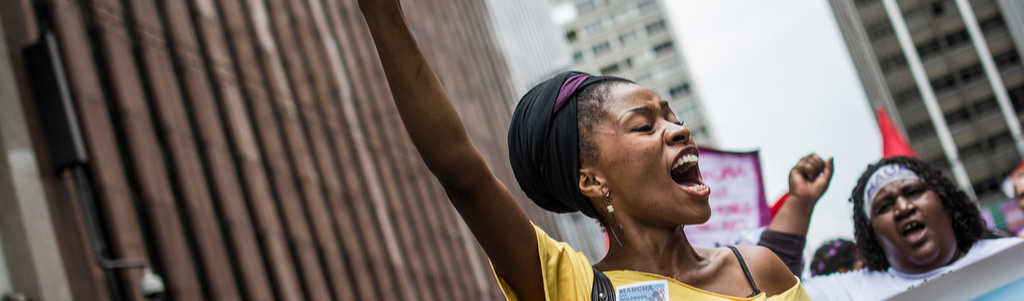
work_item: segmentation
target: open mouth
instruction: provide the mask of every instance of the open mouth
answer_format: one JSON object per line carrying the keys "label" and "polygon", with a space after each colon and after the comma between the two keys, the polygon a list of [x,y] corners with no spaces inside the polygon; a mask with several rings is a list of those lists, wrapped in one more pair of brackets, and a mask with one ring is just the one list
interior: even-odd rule
{"label": "open mouth", "polygon": [[698,162],[699,157],[695,154],[687,154],[682,156],[674,162],[671,167],[671,177],[674,182],[685,188],[698,194],[707,191],[708,187],[704,185],[700,173]]}
{"label": "open mouth", "polygon": [[919,241],[923,236],[925,232],[925,225],[921,223],[915,221],[911,221],[903,225],[901,232],[902,236],[908,241],[913,243]]}

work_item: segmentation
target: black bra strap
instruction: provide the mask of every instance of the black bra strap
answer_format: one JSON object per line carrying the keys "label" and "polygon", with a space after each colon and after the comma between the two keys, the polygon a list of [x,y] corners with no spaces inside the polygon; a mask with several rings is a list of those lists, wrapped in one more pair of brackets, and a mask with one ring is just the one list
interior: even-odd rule
{"label": "black bra strap", "polygon": [[753,293],[747,298],[753,297],[761,293],[761,292],[757,287],[745,263],[745,262],[737,248],[733,246],[728,246],[733,252],[738,260],[740,265],[750,284],[753,289]]}
{"label": "black bra strap", "polygon": [[593,283],[592,294],[591,301],[616,301],[615,296],[614,287],[608,278],[600,271],[593,267],[594,278],[593,276]]}

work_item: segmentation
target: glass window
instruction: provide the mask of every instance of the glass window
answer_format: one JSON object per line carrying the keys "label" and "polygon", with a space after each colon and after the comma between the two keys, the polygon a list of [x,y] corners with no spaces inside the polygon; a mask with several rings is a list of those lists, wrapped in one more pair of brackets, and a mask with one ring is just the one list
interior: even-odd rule
{"label": "glass window", "polygon": [[656,0],[648,0],[642,2],[637,5],[637,7],[641,12],[645,12],[653,10],[657,8],[657,4]]}
{"label": "glass window", "polygon": [[979,78],[983,78],[984,77],[979,75],[981,75],[983,71],[982,66],[979,62],[975,64],[964,68],[959,71],[960,78],[963,82],[968,83],[972,81]]}
{"label": "glass window", "polygon": [[938,16],[942,16],[945,12],[945,4],[940,1],[936,1],[931,4],[931,9],[932,15],[938,17]]}
{"label": "glass window", "polygon": [[980,101],[976,101],[973,107],[976,115],[982,116],[994,110],[998,110],[999,106],[997,102],[994,97],[988,97]]}
{"label": "glass window", "polygon": [[577,12],[580,14],[586,13],[591,11],[595,9],[596,7],[595,3],[593,0],[589,0],[580,3],[576,5]]}
{"label": "glass window", "polygon": [[940,78],[931,81],[931,85],[935,92],[935,93],[939,93],[956,87],[956,81],[952,75],[947,75]]}
{"label": "glass window", "polygon": [[667,41],[653,47],[655,54],[660,55],[668,53],[674,51],[674,45],[673,41]]}
{"label": "glass window", "polygon": [[690,86],[688,82],[685,82],[681,84],[670,88],[669,93],[671,98],[675,99],[689,94],[690,90]]}
{"label": "glass window", "polygon": [[1024,85],[1015,88],[1009,89],[1008,92],[1011,102],[1017,113],[1021,113],[1024,112]]}
{"label": "glass window", "polygon": [[1006,28],[1003,20],[999,14],[997,14],[992,17],[985,20],[979,21],[979,26],[983,32],[999,28]]}
{"label": "glass window", "polygon": [[910,139],[914,140],[915,139],[921,138],[926,136],[930,136],[934,134],[934,127],[929,120],[927,121],[907,128],[907,133]]}
{"label": "glass window", "polygon": [[632,30],[619,36],[619,40],[621,44],[626,44],[636,39],[637,35],[636,30]]}
{"label": "glass window", "polygon": [[917,50],[919,57],[923,60],[928,57],[932,55],[937,54],[941,51],[941,46],[937,40],[934,39],[917,46]]}
{"label": "glass window", "polygon": [[962,108],[955,111],[946,114],[945,119],[947,123],[950,127],[964,123],[970,120],[971,115],[966,108]]}
{"label": "glass window", "polygon": [[945,36],[946,45],[951,48],[955,46],[958,46],[965,43],[969,43],[970,37],[966,29],[963,29]]}
{"label": "glass window", "polygon": [[994,56],[993,59],[999,68],[1009,68],[1015,65],[1019,65],[1020,61],[1020,58],[1016,51],[1012,49],[1011,50]]}
{"label": "glass window", "polygon": [[577,41],[577,39],[578,39],[576,30],[571,30],[565,33],[567,34],[565,35],[566,39],[569,43],[573,43]]}
{"label": "glass window", "polygon": [[611,50],[610,43],[606,41],[593,46],[593,51],[595,55],[600,55],[607,52]]}
{"label": "glass window", "polygon": [[646,25],[646,30],[649,36],[650,35],[651,35],[662,32],[666,30],[666,25],[664,20],[659,20],[654,22],[653,22]]}
{"label": "glass window", "polygon": [[613,64],[605,66],[600,69],[600,73],[603,74],[609,74],[614,73],[619,71],[619,64],[617,63],[613,63]]}
{"label": "glass window", "polygon": [[887,73],[893,70],[900,69],[908,65],[904,55],[902,53],[898,53],[885,58],[884,58],[879,61],[879,64],[883,71],[883,72]]}
{"label": "glass window", "polygon": [[877,40],[893,35],[894,32],[890,22],[884,21],[872,25],[867,27],[866,31],[870,40]]}

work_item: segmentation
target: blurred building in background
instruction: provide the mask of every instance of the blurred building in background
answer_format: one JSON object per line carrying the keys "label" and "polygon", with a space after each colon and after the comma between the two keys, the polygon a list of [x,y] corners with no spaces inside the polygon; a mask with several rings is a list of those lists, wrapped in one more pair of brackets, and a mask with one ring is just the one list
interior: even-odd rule
{"label": "blurred building in background", "polygon": [[556,23],[561,25],[565,40],[571,45],[574,68],[586,72],[620,76],[634,81],[653,90],[667,100],[679,119],[684,121],[698,144],[714,146],[715,142],[698,93],[692,84],[693,80],[661,0],[554,0],[556,4],[553,14]]}
{"label": "blurred building in background", "polygon": [[[906,134],[917,154],[923,159],[942,169],[967,190],[972,190],[983,204],[1003,197],[999,187],[1003,179],[1020,160],[1024,150],[1020,135],[1020,129],[1024,115],[1024,65],[1021,60],[1024,37],[1024,4],[1015,0],[829,0],[869,101],[887,109],[898,128]],[[961,1],[970,9],[961,11],[957,4]]]}
{"label": "blurred building in background", "polygon": [[570,69],[572,62],[569,47],[562,37],[560,31],[551,18],[551,0],[486,0],[487,5],[493,25],[494,36],[505,58],[515,94],[510,100],[510,104],[513,108],[522,96],[538,83],[560,72]]}
{"label": "blurred building in background", "polygon": [[[32,300],[142,300],[156,273],[162,277],[167,300],[503,300],[488,263],[434,178],[419,160],[391,103],[388,88],[355,0],[195,0],[173,1],[131,0],[13,0],[0,3],[3,33],[0,45],[0,263],[0,295],[19,294]],[[470,136],[499,179],[510,186],[534,223],[561,239],[559,222],[527,200],[516,184],[507,160],[506,134],[510,116],[509,99],[517,99],[484,2],[471,0],[419,0],[402,2],[415,34],[463,118]]]}

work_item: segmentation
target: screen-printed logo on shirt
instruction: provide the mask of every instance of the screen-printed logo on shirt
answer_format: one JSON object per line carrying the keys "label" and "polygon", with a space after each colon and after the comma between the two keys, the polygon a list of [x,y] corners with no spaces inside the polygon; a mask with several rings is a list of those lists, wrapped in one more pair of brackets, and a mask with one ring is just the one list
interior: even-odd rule
{"label": "screen-printed logo on shirt", "polygon": [[669,300],[667,280],[656,280],[654,281],[650,281],[640,282],[628,285],[622,286],[616,288],[616,300],[621,301],[667,301]]}

